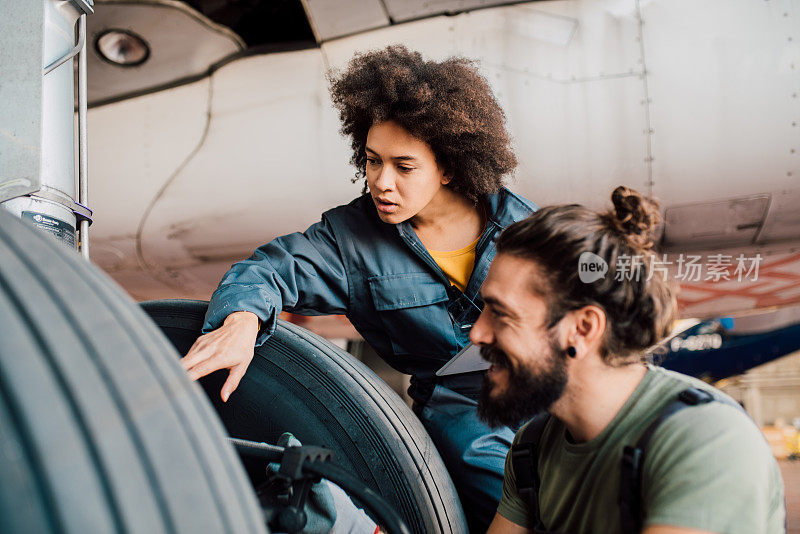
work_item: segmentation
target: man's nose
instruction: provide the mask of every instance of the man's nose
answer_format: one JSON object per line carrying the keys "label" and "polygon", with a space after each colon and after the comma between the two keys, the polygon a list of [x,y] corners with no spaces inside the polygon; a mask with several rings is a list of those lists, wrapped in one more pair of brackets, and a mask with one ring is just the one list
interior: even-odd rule
{"label": "man's nose", "polygon": [[480,346],[492,344],[494,341],[494,337],[487,318],[487,312],[485,308],[484,309],[472,327],[470,333],[469,338],[472,343]]}

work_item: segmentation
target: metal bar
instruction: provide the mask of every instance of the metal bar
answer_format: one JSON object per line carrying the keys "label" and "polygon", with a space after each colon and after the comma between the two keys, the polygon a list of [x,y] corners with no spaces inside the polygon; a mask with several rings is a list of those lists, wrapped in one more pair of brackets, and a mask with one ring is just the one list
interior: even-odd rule
{"label": "metal bar", "polygon": [[[45,76],[77,55],[83,50],[85,49],[85,27],[80,33],[78,43],[66,54],[46,67],[45,67],[43,75]],[[85,26],[85,15],[81,15],[81,19]]]}
{"label": "metal bar", "polygon": [[[78,203],[84,206],[88,206],[88,171],[87,122],[87,79],[86,28],[86,13],[80,16],[78,27],[80,35],[79,42],[81,46],[78,58],[78,184]],[[80,238],[80,252],[85,259],[89,260],[89,250],[88,235],[89,221],[82,219],[79,224]]]}

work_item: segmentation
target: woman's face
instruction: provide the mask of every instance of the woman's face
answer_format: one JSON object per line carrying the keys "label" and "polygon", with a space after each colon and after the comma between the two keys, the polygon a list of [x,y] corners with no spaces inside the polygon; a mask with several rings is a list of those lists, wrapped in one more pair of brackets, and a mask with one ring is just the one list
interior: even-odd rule
{"label": "woman's face", "polygon": [[412,135],[396,122],[388,121],[374,124],[368,132],[366,146],[366,177],[369,190],[381,220],[388,223],[396,224],[435,209],[448,196],[443,192],[444,186],[451,180],[438,165],[434,154],[428,144]]}

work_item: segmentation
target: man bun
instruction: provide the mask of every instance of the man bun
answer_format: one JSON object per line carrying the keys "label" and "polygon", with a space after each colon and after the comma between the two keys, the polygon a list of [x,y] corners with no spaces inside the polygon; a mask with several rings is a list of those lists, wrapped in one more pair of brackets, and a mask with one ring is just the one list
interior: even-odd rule
{"label": "man bun", "polygon": [[[604,361],[610,365],[622,365],[640,361],[646,351],[669,334],[676,308],[675,291],[664,272],[654,273],[653,235],[660,220],[658,202],[627,187],[616,187],[611,196],[613,209],[600,213],[579,205],[563,205],[543,207],[527,218],[508,226],[497,240],[497,254],[508,254],[532,260],[540,269],[531,282],[532,290],[547,299],[546,327],[552,328],[569,312],[590,305],[599,306],[606,313],[607,323],[600,352]],[[605,262],[607,269],[600,277],[586,278],[581,266],[586,263],[586,252]]]}
{"label": "man bun", "polygon": [[618,186],[612,193],[611,198],[614,209],[602,215],[604,219],[611,228],[624,235],[631,247],[640,252],[649,251],[654,246],[656,226],[661,222],[658,202],[626,186]]}

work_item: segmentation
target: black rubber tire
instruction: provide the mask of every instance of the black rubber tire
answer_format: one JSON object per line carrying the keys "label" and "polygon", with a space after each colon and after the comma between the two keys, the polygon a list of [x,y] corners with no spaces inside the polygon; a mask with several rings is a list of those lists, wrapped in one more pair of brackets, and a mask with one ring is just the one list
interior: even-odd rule
{"label": "black rubber tire", "polygon": [[103,273],[57,242],[0,209],[0,532],[73,533],[217,533],[266,532],[260,507],[237,455],[226,441],[225,431],[200,387],[190,382],[178,364],[174,349],[136,304]]}
{"label": "black rubber tire", "polygon": [[[274,443],[282,432],[290,431],[305,444],[322,445],[334,450],[336,463],[358,477],[393,505],[415,533],[467,533],[465,520],[454,486],[432,441],[419,420],[404,402],[372,371],[349,354],[319,336],[290,323],[279,321],[275,334],[262,346],[256,349],[255,357],[239,386],[226,403],[221,402],[219,392],[228,372],[224,370],[210,375],[201,381],[231,436]],[[141,303],[143,308],[173,343],[180,354],[185,354],[200,333],[207,305],[204,301],[167,300]],[[263,478],[263,465],[246,465],[254,485]]]}

